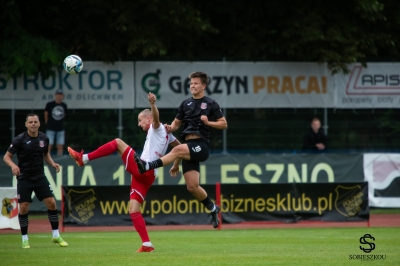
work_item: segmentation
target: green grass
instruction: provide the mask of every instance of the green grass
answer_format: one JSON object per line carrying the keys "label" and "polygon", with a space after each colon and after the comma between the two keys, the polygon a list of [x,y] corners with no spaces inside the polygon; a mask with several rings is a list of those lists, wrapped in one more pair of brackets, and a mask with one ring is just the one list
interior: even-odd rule
{"label": "green grass", "polygon": [[398,208],[370,208],[370,214],[400,214],[400,209]]}
{"label": "green grass", "polygon": [[[12,265],[117,265],[135,265],[148,266],[163,265],[205,266],[238,265],[362,265],[400,265],[400,228],[334,228],[294,229],[232,230],[176,231],[150,231],[150,237],[156,249],[154,253],[134,253],[140,246],[141,242],[136,232],[103,232],[63,233],[63,238],[69,243],[69,247],[63,248],[51,243],[51,234],[29,234],[31,249],[21,249],[21,238],[19,234],[10,234],[0,235],[0,264],[5,266]],[[366,234],[371,234],[375,239],[376,248],[369,255],[386,255],[386,259],[382,261],[366,262],[349,260],[349,255],[359,255],[368,254],[360,250],[360,237]]]}

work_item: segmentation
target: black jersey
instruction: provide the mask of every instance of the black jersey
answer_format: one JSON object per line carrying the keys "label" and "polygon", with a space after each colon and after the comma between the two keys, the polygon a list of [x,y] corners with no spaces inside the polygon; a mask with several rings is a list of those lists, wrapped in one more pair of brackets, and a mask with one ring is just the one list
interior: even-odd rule
{"label": "black jersey", "polygon": [[183,129],[181,136],[183,140],[187,134],[194,134],[198,135],[207,140],[209,140],[210,131],[210,127],[205,125],[201,119],[201,115],[206,115],[209,121],[216,121],[223,116],[222,111],[218,103],[214,100],[206,96],[202,97],[204,98],[198,99],[190,98],[183,101],[179,107],[177,112],[176,118],[182,121]]}
{"label": "black jersey", "polygon": [[64,118],[67,111],[67,106],[64,102],[58,103],[54,102],[56,101],[52,101],[47,103],[45,109],[48,113],[48,119],[46,127],[47,130],[59,131],[63,131],[64,129]]}
{"label": "black jersey", "polygon": [[37,137],[31,137],[26,131],[16,137],[8,149],[8,153],[9,152],[13,154],[17,153],[18,162],[18,166],[20,169],[20,175],[16,178],[20,179],[24,179],[44,174],[44,168],[43,159],[44,155],[48,152],[49,139],[44,133],[40,132]]}

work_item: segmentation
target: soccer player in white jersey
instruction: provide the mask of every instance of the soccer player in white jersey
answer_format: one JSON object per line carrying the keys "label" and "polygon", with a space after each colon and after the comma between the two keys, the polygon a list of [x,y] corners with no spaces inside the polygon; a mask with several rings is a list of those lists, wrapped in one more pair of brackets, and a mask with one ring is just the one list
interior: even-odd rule
{"label": "soccer player in white jersey", "polygon": [[[136,252],[152,252],[154,249],[147,232],[145,221],[140,211],[140,207],[150,187],[153,183],[156,175],[156,171],[149,171],[143,174],[138,173],[138,168],[133,157],[135,151],[123,141],[117,138],[101,146],[96,150],[85,155],[83,149],[80,153],[68,147],[68,152],[78,165],[82,166],[92,160],[112,154],[117,151],[121,157],[125,165],[125,170],[129,172],[132,176],[131,183],[129,212],[132,222],[142,241],[142,245]],[[142,159],[151,161],[161,158],[166,152],[168,145],[175,147],[181,143],[171,134],[167,132],[164,126],[160,123],[158,110],[155,104],[156,98],[155,94],[149,93],[148,98],[152,110],[146,109],[139,113],[138,118],[138,124],[143,130],[148,132],[141,157]],[[171,175],[177,175],[176,171],[179,167],[180,160],[176,160],[172,169]]]}

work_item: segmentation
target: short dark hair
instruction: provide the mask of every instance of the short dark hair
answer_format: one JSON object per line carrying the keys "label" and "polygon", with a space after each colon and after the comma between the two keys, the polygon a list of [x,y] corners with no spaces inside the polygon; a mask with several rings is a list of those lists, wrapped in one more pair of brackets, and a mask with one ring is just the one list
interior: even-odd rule
{"label": "short dark hair", "polygon": [[29,117],[34,116],[36,116],[39,120],[39,116],[37,114],[31,113],[26,116],[26,121],[27,121]]}
{"label": "short dark hair", "polygon": [[202,72],[194,72],[189,75],[189,77],[190,79],[195,78],[200,78],[202,84],[204,84],[208,85],[210,81],[210,79],[206,73]]}

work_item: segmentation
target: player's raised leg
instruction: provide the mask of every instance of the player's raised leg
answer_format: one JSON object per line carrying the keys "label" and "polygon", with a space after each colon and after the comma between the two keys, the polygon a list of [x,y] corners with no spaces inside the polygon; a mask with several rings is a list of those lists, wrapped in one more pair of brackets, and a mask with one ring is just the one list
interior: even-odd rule
{"label": "player's raised leg", "polygon": [[78,166],[82,166],[92,160],[93,160],[110,155],[117,151],[120,155],[125,151],[128,146],[125,142],[120,139],[117,138],[99,147],[99,148],[92,152],[84,155],[84,151],[78,152],[74,150],[70,147],[68,147],[68,151],[71,157],[74,159]]}

